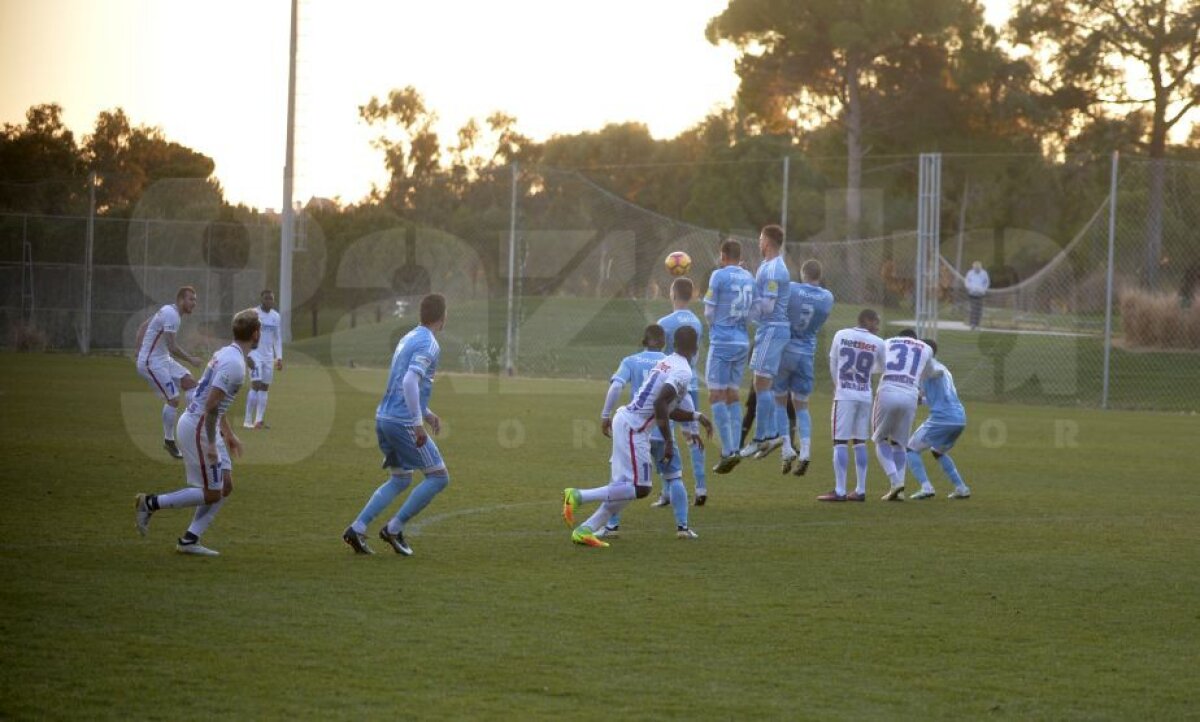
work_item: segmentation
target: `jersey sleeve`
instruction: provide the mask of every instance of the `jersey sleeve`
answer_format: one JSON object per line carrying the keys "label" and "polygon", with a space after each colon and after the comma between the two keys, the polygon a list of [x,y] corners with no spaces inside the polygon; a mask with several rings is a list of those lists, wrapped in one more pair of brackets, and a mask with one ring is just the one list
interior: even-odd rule
{"label": "jersey sleeve", "polygon": [[245,372],[245,364],[239,360],[235,361],[222,359],[215,367],[211,382],[212,387],[219,388],[228,396],[232,396],[241,386],[244,382]]}
{"label": "jersey sleeve", "polygon": [[436,363],[437,357],[437,351],[431,346],[427,340],[419,341],[413,352],[409,362],[408,369],[426,379],[430,378],[431,371]]}
{"label": "jersey sleeve", "polygon": [[160,319],[162,326],[163,333],[177,333],[181,322],[180,317],[178,313],[173,306],[166,306],[160,312]]}
{"label": "jersey sleeve", "polygon": [[718,303],[717,298],[719,279],[719,271],[714,271],[711,275],[709,281],[708,288],[704,296],[704,304],[714,306]]}
{"label": "jersey sleeve", "polygon": [[627,359],[623,359],[615,373],[611,376],[611,381],[617,381],[627,385],[632,381],[632,369]]}

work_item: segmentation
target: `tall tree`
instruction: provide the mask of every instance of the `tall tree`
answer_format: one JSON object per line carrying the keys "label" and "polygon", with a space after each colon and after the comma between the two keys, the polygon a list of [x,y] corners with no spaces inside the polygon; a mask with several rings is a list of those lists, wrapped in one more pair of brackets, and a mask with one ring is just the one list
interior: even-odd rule
{"label": "tall tree", "polygon": [[0,208],[23,211],[58,214],[72,210],[72,204],[80,198],[85,188],[81,178],[82,164],[74,135],[63,123],[61,105],[51,103],[32,106],[27,111],[25,125],[5,124],[0,131]]}
{"label": "tall tree", "polygon": [[846,236],[857,236],[862,218],[862,165],[870,132],[884,118],[867,116],[872,97],[886,92],[878,80],[885,71],[902,68],[916,46],[948,49],[969,46],[983,26],[981,5],[974,0],[731,0],[727,8],[710,22],[706,33],[711,42],[729,41],[742,52],[736,67],[741,80],[737,100],[750,114],[749,122],[766,131],[799,133],[801,125],[829,119],[844,128],[847,157],[846,182]]}
{"label": "tall tree", "polygon": [[436,130],[437,115],[426,106],[424,99],[414,86],[391,90],[385,100],[373,96],[367,104],[359,107],[359,116],[371,126],[380,128],[380,134],[372,144],[384,152],[385,165],[391,175],[386,196],[397,210],[411,209],[419,205],[416,196],[423,190],[428,190],[440,169],[441,159],[441,146]]}
{"label": "tall tree", "polygon": [[1148,285],[1155,283],[1160,262],[1163,220],[1163,163],[1171,130],[1200,105],[1200,4],[1192,0],[1020,0],[1012,24],[1016,39],[1035,48],[1043,63],[1050,83],[1073,90],[1084,112],[1096,119],[1112,113],[1112,108],[1131,107],[1133,114],[1148,110],[1151,119],[1140,142],[1152,159],[1147,214],[1146,257],[1142,276]]}

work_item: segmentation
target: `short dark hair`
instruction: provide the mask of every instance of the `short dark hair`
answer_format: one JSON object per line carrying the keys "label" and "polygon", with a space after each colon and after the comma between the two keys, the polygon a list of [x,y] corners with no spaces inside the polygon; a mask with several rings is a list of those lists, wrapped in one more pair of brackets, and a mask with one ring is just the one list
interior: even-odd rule
{"label": "short dark hair", "polygon": [[246,342],[253,340],[254,333],[260,329],[261,323],[256,309],[251,308],[240,311],[233,317],[232,326],[232,333],[235,341]]}
{"label": "short dark hair", "polygon": [[260,298],[268,294],[274,295],[274,291],[273,290],[268,288],[269,289],[264,289],[260,294]]}
{"label": "short dark hair", "polygon": [[723,242],[720,247],[720,253],[731,260],[737,261],[741,259],[741,253],[742,249],[740,241],[730,239]]}
{"label": "short dark hair", "polygon": [[910,328],[907,328],[900,331],[897,335],[899,337],[911,338],[916,339],[917,337],[915,330]]}
{"label": "short dark hair", "polygon": [[681,300],[688,301],[692,299],[694,292],[694,285],[690,278],[680,277],[673,281],[671,287],[671,293],[673,297],[677,297]]}
{"label": "short dark hair", "polygon": [[823,271],[821,263],[815,259],[807,259],[802,265],[800,270],[802,280],[817,282],[821,279]]}
{"label": "short dark hair", "polygon": [[935,340],[927,338],[925,339],[920,339],[931,348],[933,352],[934,356],[936,356],[938,350],[938,346]]}
{"label": "short dark hair", "polygon": [[180,287],[177,291],[176,300],[182,300],[185,296],[189,292],[195,295],[196,291],[194,287],[189,285],[185,285]]}
{"label": "short dark hair", "polygon": [[694,327],[685,325],[677,328],[674,334],[674,345],[677,351],[680,345],[688,346],[695,349],[698,345],[698,335]]}
{"label": "short dark hair", "polygon": [[863,309],[858,316],[858,323],[860,327],[865,325],[866,323],[879,320],[879,315],[874,309]]}
{"label": "short dark hair", "polygon": [[425,325],[436,323],[444,319],[446,308],[446,299],[442,294],[432,293],[423,297],[420,303],[420,324]]}
{"label": "short dark hair", "polygon": [[782,246],[784,238],[784,233],[782,227],[778,225],[772,224],[762,227],[761,235],[766,237],[768,241],[772,243],[777,248]]}
{"label": "short dark hair", "polygon": [[665,331],[659,324],[650,324],[644,330],[642,345],[647,348],[656,348],[660,349],[664,347],[666,338]]}

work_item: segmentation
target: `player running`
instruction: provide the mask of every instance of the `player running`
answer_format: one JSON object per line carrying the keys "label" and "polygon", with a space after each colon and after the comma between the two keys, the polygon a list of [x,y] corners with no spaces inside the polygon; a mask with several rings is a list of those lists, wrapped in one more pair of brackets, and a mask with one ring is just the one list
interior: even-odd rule
{"label": "player running", "polygon": [[240,457],[243,447],[230,426],[226,413],[246,378],[246,356],[260,340],[260,328],[258,316],[253,309],[246,309],[235,316],[232,323],[233,342],[217,351],[209,362],[192,398],[178,423],[179,434],[185,441],[182,454],[188,488],[161,495],[138,493],[135,498],[135,525],[141,535],[146,536],[152,515],[160,509],[197,507],[191,524],[183,536],[177,540],[176,549],[180,553],[204,556],[218,556],[218,552],[199,544],[200,539],[233,489],[231,454]]}
{"label": "player running", "polygon": [[435,436],[440,432],[441,420],[428,406],[440,355],[440,347],[434,335],[443,331],[446,319],[446,299],[440,294],[429,294],[421,299],[419,310],[420,324],[399,340],[394,352],[387,386],[376,413],[376,429],[379,446],[384,455],[382,467],[389,470],[391,477],[378,487],[358,516],[344,532],[341,538],[358,554],[373,554],[365,538],[367,526],[411,484],[414,470],[420,470],[424,478],[403,503],[394,517],[379,531],[379,537],[401,555],[410,556],[414,553],[404,536],[405,525],[428,505],[449,484],[449,475],[437,445],[426,433],[425,423]]}
{"label": "player running", "polygon": [[[872,309],[864,309],[859,314],[857,327],[838,331],[831,342],[829,354],[830,374],[834,382],[834,398],[831,411],[831,428],[833,441],[834,491],[816,497],[821,501],[837,502],[846,501],[865,501],[868,460],[866,441],[870,435],[872,389],[871,376],[882,369],[884,357],[884,341],[876,335],[880,324],[879,315]],[[849,461],[848,445],[854,445],[856,480],[855,492],[847,495],[846,484]]]}
{"label": "player running", "polygon": [[790,293],[790,276],[782,254],[783,229],[776,225],[768,225],[762,229],[759,239],[759,247],[764,259],[755,276],[754,298],[749,317],[757,326],[750,366],[754,374],[754,387],[757,395],[756,406],[757,424],[754,439],[738,453],[743,457],[763,458],[783,444],[783,435],[787,433],[786,420],[781,429],[777,418],[774,395],[770,391],[785,348],[790,339],[788,308]]}
{"label": "player running", "polygon": [[[811,418],[808,407],[808,399],[813,389],[814,375],[814,357],[817,345],[817,335],[831,312],[834,301],[833,294],[819,285],[822,275],[821,262],[809,258],[801,267],[801,283],[792,282],[787,312],[790,325],[790,339],[784,351],[772,389],[776,403],[776,422],[779,429],[783,430],[782,473],[788,474],[795,464],[795,475],[800,476],[805,474],[810,462],[811,436]],[[791,396],[799,437],[799,452],[793,448],[786,405]]]}
{"label": "player running", "polygon": [[878,460],[890,482],[890,489],[881,499],[888,501],[903,500],[906,451],[918,402],[920,386],[928,376],[933,353],[932,349],[916,337],[913,329],[906,329],[885,342],[885,360],[877,391],[873,413],[873,439]]}
{"label": "player running", "polygon": [[[688,308],[694,295],[694,283],[688,278],[676,278],[670,287],[670,296],[674,308],[673,312],[659,319],[658,323],[665,333],[666,343],[664,351],[668,356],[674,352],[673,340],[676,329],[686,325],[694,329],[699,339],[703,338],[704,326],[698,317]],[[704,505],[707,497],[704,445],[690,444],[692,466],[695,485],[695,502],[698,507]],[[699,409],[699,393],[698,350],[697,355],[688,359],[693,372],[688,391],[694,408]],[[665,487],[658,500],[654,502],[653,506],[665,506],[673,502]]]}
{"label": "player running", "polygon": [[283,369],[281,330],[281,316],[275,308],[275,299],[273,291],[267,289],[260,294],[260,307],[256,308],[261,324],[261,340],[259,346],[251,355],[251,360],[255,363],[250,371],[251,389],[247,395],[247,403],[243,426],[247,428],[268,429],[264,419],[270,385],[273,381],[273,373]]}
{"label": "player running", "polygon": [[199,367],[203,362],[201,358],[187,353],[178,345],[177,338],[182,316],[191,314],[197,302],[195,289],[189,285],[178,288],[175,303],[165,305],[138,327],[136,344],[138,348],[137,371],[164,402],[161,414],[165,450],[174,458],[183,458],[176,442],[176,431],[180,391],[184,392],[186,401],[197,384],[188,370],[174,359],[172,354],[183,359],[192,366]]}
{"label": "player running", "polygon": [[[965,484],[949,454],[965,427],[966,421],[965,410],[958,396],[952,375],[947,367],[935,359],[930,362],[932,369],[922,384],[924,400],[929,409],[929,416],[917,429],[909,440],[907,455],[908,466],[921,485],[921,489],[908,498],[915,500],[930,498],[936,494],[919,455],[928,448],[956,489],[947,496],[952,499],[968,499],[971,494],[970,488]],[[924,339],[936,357],[938,347],[934,340]]]}
{"label": "player running", "polygon": [[721,459],[712,471],[718,474],[728,473],[741,461],[738,442],[742,416],[739,391],[749,351],[749,340],[746,323],[754,293],[754,280],[750,273],[740,266],[742,249],[739,242],[731,239],[722,243],[720,250],[720,267],[711,275],[704,299],[704,313],[710,327],[710,340],[705,372],[713,418],[721,443]]}
{"label": "player running", "polygon": [[[687,391],[692,371],[687,359],[695,356],[698,348],[698,334],[688,325],[676,330],[674,341],[676,352],[660,360],[648,373],[630,402],[618,410],[612,421],[611,479],[608,485],[589,489],[566,488],[563,492],[562,518],[570,526],[574,526],[576,509],[583,503],[602,502],[595,513],[583,523],[573,529],[571,539],[575,544],[606,548],[609,544],[594,534],[633,499],[647,497],[651,489],[650,462],[671,465],[676,454],[668,419],[685,422],[685,433],[697,436],[695,422],[700,422],[711,438],[712,426],[708,419],[694,409]],[[651,449],[650,430],[655,425],[663,441],[662,453],[656,459]],[[682,539],[695,539],[697,534],[685,525],[677,527],[677,536]],[[680,503],[674,504],[676,513],[687,508],[685,495]],[[673,487],[682,490],[682,482],[677,478]]]}
{"label": "player running", "polygon": [[[605,436],[612,438],[612,412],[624,388],[628,385],[635,394],[642,386],[646,377],[667,355],[662,351],[667,341],[664,328],[656,323],[645,328],[643,343],[644,350],[623,359],[617,371],[613,376],[601,415],[601,429]],[[689,530],[686,488],[682,482],[682,463],[680,454],[675,454],[669,459],[664,458],[665,447],[661,434],[656,426],[651,426],[650,451],[663,485],[663,496],[674,509],[677,532],[681,538],[694,538],[695,534]],[[594,530],[598,538],[615,538],[619,532],[620,514],[613,514],[604,527]],[[690,446],[704,448],[698,435],[685,433],[685,439]]]}

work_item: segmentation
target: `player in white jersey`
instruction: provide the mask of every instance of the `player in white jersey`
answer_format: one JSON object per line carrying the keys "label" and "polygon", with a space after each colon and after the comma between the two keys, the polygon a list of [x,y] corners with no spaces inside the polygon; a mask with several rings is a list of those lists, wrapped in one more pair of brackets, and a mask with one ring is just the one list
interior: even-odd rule
{"label": "player in white jersey", "polygon": [[[837,331],[830,345],[829,360],[830,375],[834,383],[834,397],[831,413],[831,428],[833,440],[833,462],[835,474],[835,490],[817,497],[822,501],[865,501],[868,460],[866,441],[870,437],[871,400],[872,396],[871,375],[882,370],[884,341],[876,335],[880,324],[880,317],[873,309],[864,309],[859,314],[857,327]],[[854,447],[856,478],[856,491],[848,495],[846,486],[849,461],[849,444]]]}
{"label": "player in white jersey", "polygon": [[273,372],[283,368],[282,351],[281,317],[275,306],[275,298],[272,290],[268,289],[262,292],[260,298],[260,307],[256,308],[261,324],[261,339],[259,345],[250,355],[253,365],[250,371],[251,389],[247,395],[247,402],[243,425],[246,428],[269,429],[264,420],[269,388],[273,380]]}
{"label": "player in white jersey", "polygon": [[179,347],[177,340],[182,315],[191,314],[197,302],[195,289],[190,286],[184,286],[178,289],[175,302],[164,306],[139,326],[136,343],[138,347],[137,370],[164,403],[161,414],[165,450],[175,458],[183,458],[175,441],[180,392],[186,395],[197,385],[189,370],[173,359],[172,354],[183,359],[193,366],[200,366],[203,362],[201,358],[191,355]]}
{"label": "player in white jersey", "polygon": [[873,411],[873,439],[878,460],[890,482],[890,489],[882,498],[888,501],[903,500],[904,481],[907,447],[918,402],[921,384],[928,376],[933,353],[931,348],[918,338],[912,329],[905,329],[896,336],[885,341],[885,358]]}
{"label": "player in white jersey", "polygon": [[246,356],[260,340],[259,319],[253,308],[235,314],[232,325],[233,342],[214,353],[179,424],[179,433],[184,440],[183,455],[188,487],[165,494],[138,494],[135,498],[135,524],[139,533],[145,537],[153,513],[160,509],[196,507],[192,522],[184,535],[177,540],[176,550],[181,553],[215,557],[219,553],[198,543],[233,488],[231,455],[240,457],[242,445],[230,426],[226,413],[246,378]]}
{"label": "player in white jersey", "polygon": [[[631,500],[648,496],[652,486],[651,467],[656,461],[651,451],[650,428],[656,426],[664,442],[659,463],[670,463],[676,453],[668,420],[685,422],[685,433],[696,434],[694,422],[700,422],[711,439],[712,425],[706,417],[694,410],[688,390],[692,372],[688,359],[694,357],[698,349],[698,336],[694,328],[682,325],[674,335],[675,353],[659,361],[648,373],[630,402],[618,410],[612,421],[611,481],[605,486],[587,489],[564,488],[562,515],[567,525],[573,527],[571,539],[576,544],[605,548],[608,544],[593,533],[603,527],[613,514],[619,513]],[[600,508],[587,520],[575,528],[575,512],[581,503],[601,502]],[[680,538],[696,538],[695,532],[686,527],[676,530]]]}

